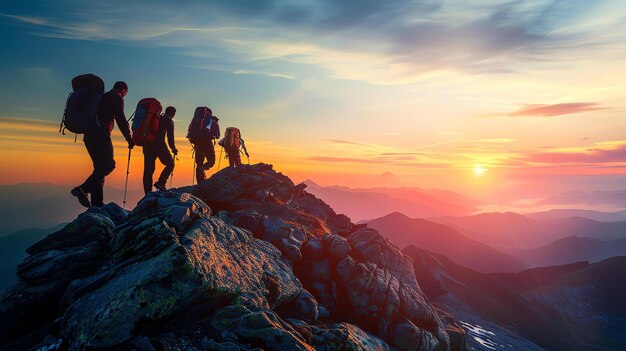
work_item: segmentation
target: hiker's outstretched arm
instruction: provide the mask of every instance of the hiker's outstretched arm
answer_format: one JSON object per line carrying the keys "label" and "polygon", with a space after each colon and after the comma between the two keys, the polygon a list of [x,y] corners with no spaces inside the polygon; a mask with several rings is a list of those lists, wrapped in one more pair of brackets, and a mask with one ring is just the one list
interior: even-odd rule
{"label": "hiker's outstretched arm", "polygon": [[118,103],[115,104],[114,111],[114,116],[120,130],[127,142],[131,143],[132,138],[129,124],[125,116],[124,109],[124,103],[123,98],[119,97]]}
{"label": "hiker's outstretched arm", "polygon": [[240,137],[241,145],[246,155],[248,155],[248,154],[245,144],[244,140],[241,138]]}
{"label": "hiker's outstretched arm", "polygon": [[170,121],[170,124],[167,129],[167,134],[168,144],[171,150],[172,148],[172,150],[176,149],[175,145],[174,136],[174,125],[173,121]]}

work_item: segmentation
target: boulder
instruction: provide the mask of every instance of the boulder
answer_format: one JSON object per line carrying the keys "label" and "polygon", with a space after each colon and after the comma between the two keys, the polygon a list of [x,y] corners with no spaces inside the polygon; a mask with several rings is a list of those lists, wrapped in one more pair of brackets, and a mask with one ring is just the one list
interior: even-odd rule
{"label": "boulder", "polygon": [[284,221],[298,228],[309,236],[320,237],[326,234],[349,235],[356,227],[346,215],[338,215],[325,203],[311,194],[307,193],[301,185],[297,186],[287,177],[273,170],[272,165],[262,164],[242,165],[236,168],[226,167],[195,187],[193,194],[201,199],[215,211],[220,211],[224,210],[230,212],[253,209],[259,214],[271,217],[279,217]]}
{"label": "boulder", "polygon": [[63,317],[63,334],[77,348],[92,348],[113,347],[129,340],[142,329],[174,317],[198,306],[207,310],[193,313],[208,315],[214,309],[228,301],[256,308],[274,308],[295,299],[300,292],[301,284],[281,260],[280,253],[269,243],[253,238],[249,233],[239,228],[226,225],[223,221],[209,216],[210,210],[206,205],[188,194],[178,194],[171,192],[154,192],[145,197],[130,214],[128,222],[111,240],[111,265],[107,269],[114,272],[96,284],[88,283],[88,289],[76,287],[80,294],[74,293]]}

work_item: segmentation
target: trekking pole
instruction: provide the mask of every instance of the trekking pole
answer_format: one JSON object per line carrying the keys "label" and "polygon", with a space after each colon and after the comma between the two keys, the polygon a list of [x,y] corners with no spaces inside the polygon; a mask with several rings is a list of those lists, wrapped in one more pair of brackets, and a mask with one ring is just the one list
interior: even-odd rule
{"label": "trekking pole", "polygon": [[220,169],[221,160],[222,156],[222,152],[224,148],[222,146],[220,149],[220,154],[218,162],[218,167],[217,171],[221,170]]}
{"label": "trekking pole", "polygon": [[192,186],[196,185],[195,184],[195,176],[196,170],[195,153],[195,148],[193,148],[192,155],[192,160],[194,167],[193,165],[192,182]]}
{"label": "trekking pole", "polygon": [[125,209],[127,192],[127,188],[129,175],[129,169],[131,157],[132,148],[129,148],[128,160],[127,164],[127,168],[125,184],[124,192],[123,205],[123,209]]}
{"label": "trekking pole", "polygon": [[173,178],[175,167],[175,163],[177,159],[178,161],[177,155],[174,155],[173,162],[174,166],[174,170],[173,168],[170,178],[170,184],[169,188],[171,189],[172,188]]}

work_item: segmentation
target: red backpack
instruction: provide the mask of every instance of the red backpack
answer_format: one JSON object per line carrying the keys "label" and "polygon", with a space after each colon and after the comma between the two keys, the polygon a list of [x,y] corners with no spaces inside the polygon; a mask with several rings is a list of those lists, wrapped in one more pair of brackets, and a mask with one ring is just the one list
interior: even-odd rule
{"label": "red backpack", "polygon": [[239,150],[239,149],[241,145],[241,134],[239,129],[235,127],[228,127],[225,132],[224,143],[223,147],[228,150]]}
{"label": "red backpack", "polygon": [[157,137],[159,124],[159,120],[161,116],[162,106],[158,100],[154,98],[144,98],[138,102],[135,112],[132,127],[132,138],[135,144],[139,146],[144,146],[154,142]]}

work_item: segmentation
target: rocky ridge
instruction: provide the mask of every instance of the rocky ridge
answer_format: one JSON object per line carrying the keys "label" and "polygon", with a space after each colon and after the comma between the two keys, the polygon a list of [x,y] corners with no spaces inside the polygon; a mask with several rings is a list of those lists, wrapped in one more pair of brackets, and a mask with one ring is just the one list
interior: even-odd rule
{"label": "rocky ridge", "polygon": [[431,305],[416,281],[412,261],[374,230],[356,226],[345,216],[336,214],[330,207],[265,164],[225,169],[193,188],[150,193],[129,213],[115,204],[88,210],[62,229],[27,249],[28,256],[18,267],[18,282],[5,293],[0,304],[0,343],[10,350],[299,350],[466,350],[465,334],[450,316],[444,316]]}

